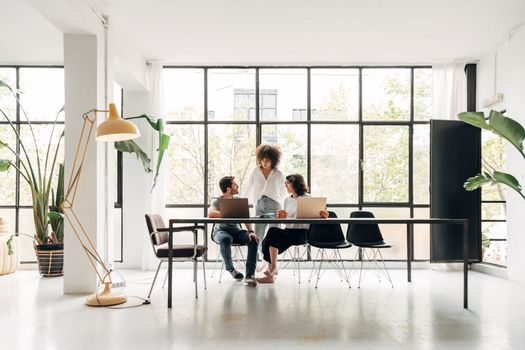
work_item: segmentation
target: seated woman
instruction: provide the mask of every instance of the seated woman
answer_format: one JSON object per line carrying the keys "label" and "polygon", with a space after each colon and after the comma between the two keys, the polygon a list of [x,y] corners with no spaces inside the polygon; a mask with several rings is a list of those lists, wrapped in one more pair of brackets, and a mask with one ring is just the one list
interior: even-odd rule
{"label": "seated woman", "polygon": [[[277,256],[285,251],[292,246],[305,244],[307,239],[307,235],[309,224],[287,224],[284,229],[275,227],[271,227],[268,231],[265,238],[262,243],[262,251],[264,260],[269,263],[268,269],[264,272],[265,276],[256,280],[261,283],[273,283],[277,272]],[[296,218],[297,197],[309,196],[308,192],[308,188],[302,175],[296,174],[286,176],[285,186],[288,192],[291,196],[286,198],[284,202],[284,210],[278,210],[275,215],[279,218]],[[325,210],[320,212],[320,217],[327,218],[329,213]]]}

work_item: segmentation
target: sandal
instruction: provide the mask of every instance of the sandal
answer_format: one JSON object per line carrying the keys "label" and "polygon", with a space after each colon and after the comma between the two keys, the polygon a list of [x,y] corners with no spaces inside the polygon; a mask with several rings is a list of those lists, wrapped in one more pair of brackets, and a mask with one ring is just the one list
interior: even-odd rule
{"label": "sandal", "polygon": [[260,283],[274,283],[274,277],[272,276],[266,276],[264,277],[256,278],[257,282]]}

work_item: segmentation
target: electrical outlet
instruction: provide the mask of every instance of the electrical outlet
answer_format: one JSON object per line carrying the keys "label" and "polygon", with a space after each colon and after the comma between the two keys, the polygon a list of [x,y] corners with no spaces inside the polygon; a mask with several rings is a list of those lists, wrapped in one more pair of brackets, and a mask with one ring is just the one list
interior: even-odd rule
{"label": "electrical outlet", "polygon": [[122,282],[115,282],[111,284],[111,288],[124,288],[125,286],[125,281],[120,281]]}

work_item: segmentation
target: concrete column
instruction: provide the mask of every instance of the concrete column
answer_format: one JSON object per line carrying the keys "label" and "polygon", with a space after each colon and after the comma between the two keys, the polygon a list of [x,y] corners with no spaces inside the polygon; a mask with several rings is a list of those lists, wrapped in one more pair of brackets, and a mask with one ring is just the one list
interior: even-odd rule
{"label": "concrete column", "polygon": [[[74,158],[83,123],[82,114],[94,108],[104,109],[104,46],[102,38],[95,35],[64,34],[65,99],[65,185],[69,181]],[[104,202],[104,144],[95,141],[95,125],[91,137],[87,155],[83,166],[77,193],[74,204],[74,208],[82,225],[99,252],[104,257],[104,237],[105,205],[109,204]],[[66,221],[64,243],[64,293],[91,293],[95,291],[97,286],[97,276],[85,253],[77,239],[71,226]],[[105,118],[105,114],[101,113],[99,119]]]}

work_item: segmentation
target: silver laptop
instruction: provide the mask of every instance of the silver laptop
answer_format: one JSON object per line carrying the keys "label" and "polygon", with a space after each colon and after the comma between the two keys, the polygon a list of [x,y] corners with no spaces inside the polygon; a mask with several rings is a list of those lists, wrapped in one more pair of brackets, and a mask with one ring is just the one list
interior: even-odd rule
{"label": "silver laptop", "polygon": [[297,211],[296,218],[320,218],[320,212],[326,208],[326,197],[298,197],[297,200]]}
{"label": "silver laptop", "polygon": [[248,199],[246,198],[229,198],[231,199],[223,198],[219,198],[219,207],[222,218],[250,218]]}

